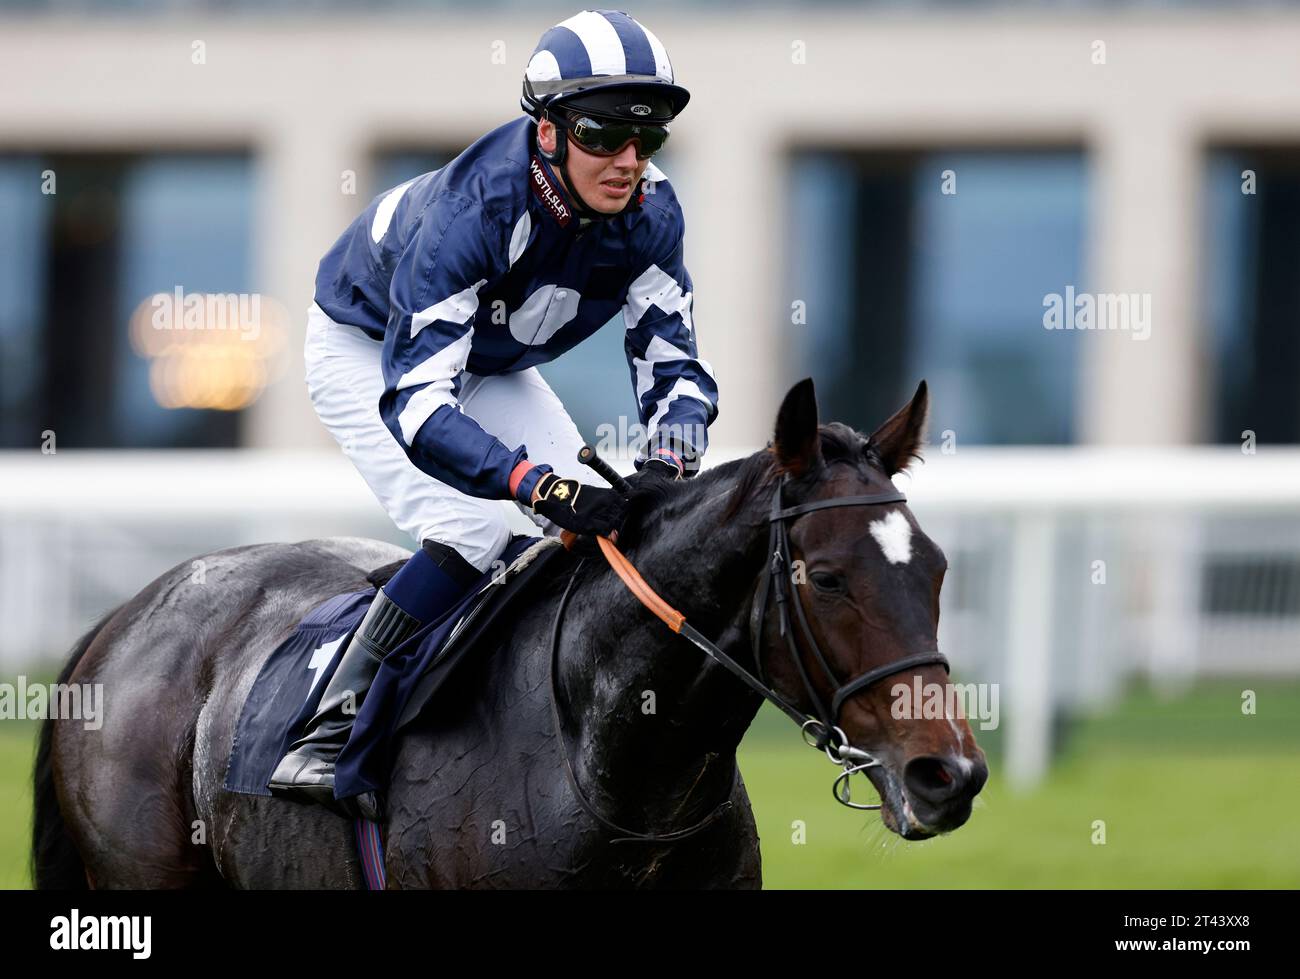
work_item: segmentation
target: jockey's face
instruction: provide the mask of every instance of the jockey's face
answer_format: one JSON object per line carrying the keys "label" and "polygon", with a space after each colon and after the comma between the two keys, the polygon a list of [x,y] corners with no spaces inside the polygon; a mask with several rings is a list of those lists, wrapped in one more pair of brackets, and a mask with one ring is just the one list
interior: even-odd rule
{"label": "jockey's face", "polygon": [[[650,160],[637,160],[635,142],[630,142],[612,156],[600,156],[590,153],[569,138],[567,150],[567,175],[574,186],[568,190],[576,193],[592,209],[605,214],[616,214],[624,208],[638,185]],[[542,119],[538,125],[538,139],[542,149],[549,153],[555,151],[557,131],[551,119]]]}

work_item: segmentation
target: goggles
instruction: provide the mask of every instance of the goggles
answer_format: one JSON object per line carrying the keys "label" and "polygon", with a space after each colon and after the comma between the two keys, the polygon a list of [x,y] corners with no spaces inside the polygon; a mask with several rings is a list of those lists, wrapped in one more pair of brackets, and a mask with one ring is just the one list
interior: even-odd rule
{"label": "goggles", "polygon": [[669,135],[669,127],[665,125],[656,125],[614,120],[598,120],[586,115],[576,113],[567,119],[564,125],[573,141],[586,151],[598,156],[612,156],[617,154],[631,141],[637,141],[637,159],[646,161],[662,148]]}

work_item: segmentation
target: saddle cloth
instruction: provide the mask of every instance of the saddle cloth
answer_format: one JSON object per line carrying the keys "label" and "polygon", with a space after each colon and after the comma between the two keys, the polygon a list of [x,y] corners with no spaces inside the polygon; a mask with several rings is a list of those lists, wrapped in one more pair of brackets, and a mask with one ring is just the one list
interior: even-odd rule
{"label": "saddle cloth", "polygon": [[[336,764],[335,794],[338,799],[386,787],[394,737],[423,710],[458,664],[464,661],[507,606],[522,601],[544,566],[566,551],[558,538],[515,535],[501,556],[507,568],[495,577],[487,573],[468,589],[464,599],[439,619],[429,623],[385,658],[358,710],[349,739]],[[265,661],[240,711],[224,787],[236,793],[269,796],[268,782],[278,762],[309,721],[348,643],[376,594],[374,587],[333,597],[310,611]]]}

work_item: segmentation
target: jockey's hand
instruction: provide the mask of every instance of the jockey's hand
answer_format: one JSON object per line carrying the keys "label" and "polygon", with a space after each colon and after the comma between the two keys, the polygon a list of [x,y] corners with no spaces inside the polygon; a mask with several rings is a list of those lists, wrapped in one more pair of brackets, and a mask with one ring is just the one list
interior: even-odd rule
{"label": "jockey's hand", "polygon": [[627,482],[633,486],[640,486],[653,481],[675,481],[682,478],[680,471],[677,466],[667,460],[655,458],[649,460],[642,465],[641,469],[627,477]]}
{"label": "jockey's hand", "polygon": [[534,492],[533,509],[557,525],[580,535],[608,535],[619,527],[626,515],[626,503],[623,497],[612,489],[589,485],[572,478],[563,478],[549,472],[538,481]]}

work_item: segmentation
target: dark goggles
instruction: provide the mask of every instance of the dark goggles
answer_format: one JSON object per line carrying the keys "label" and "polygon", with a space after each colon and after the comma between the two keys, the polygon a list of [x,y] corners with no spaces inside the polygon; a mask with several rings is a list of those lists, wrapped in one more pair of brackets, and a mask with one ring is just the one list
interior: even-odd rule
{"label": "dark goggles", "polygon": [[599,156],[612,156],[618,153],[631,141],[635,141],[638,147],[636,155],[639,160],[649,159],[662,148],[669,135],[668,125],[654,125],[606,119],[598,120],[586,114],[575,114],[567,118],[566,127],[572,139],[586,151]]}

